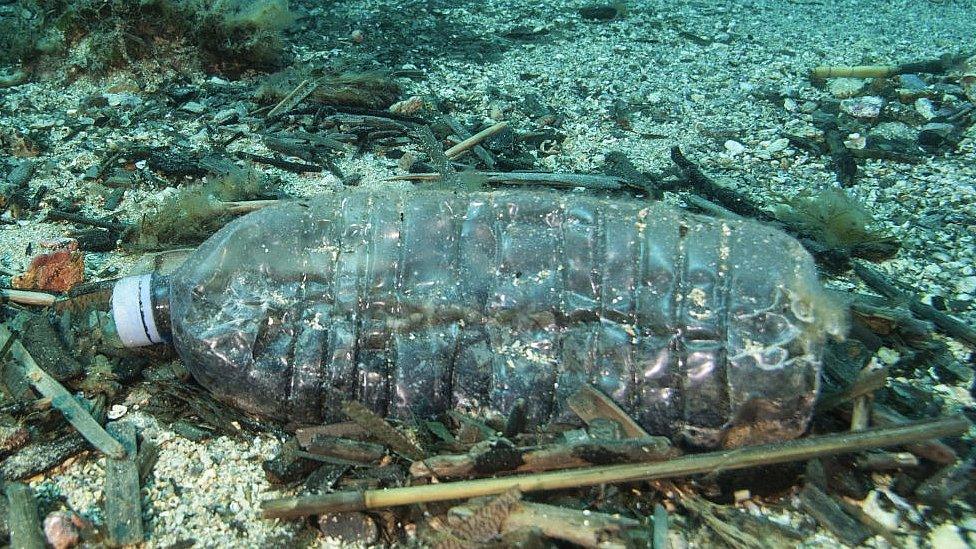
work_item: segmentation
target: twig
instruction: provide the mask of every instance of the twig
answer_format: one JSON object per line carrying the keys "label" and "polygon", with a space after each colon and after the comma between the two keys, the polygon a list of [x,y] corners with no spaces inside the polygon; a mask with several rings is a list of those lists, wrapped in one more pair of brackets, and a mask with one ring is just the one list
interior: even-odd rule
{"label": "twig", "polygon": [[141,510],[141,494],[139,468],[136,460],[137,452],[136,432],[134,426],[128,422],[113,422],[107,426],[110,433],[120,441],[126,453],[123,458],[109,458],[106,463],[105,492],[105,518],[109,545],[116,546],[140,543],[143,539],[143,530]]}
{"label": "twig", "polygon": [[421,461],[415,461],[409,469],[414,478],[454,478],[474,476],[484,477],[503,472],[535,472],[619,463],[631,463],[659,461],[675,457],[678,453],[665,437],[650,437],[618,440],[587,440],[525,448],[515,448],[508,440],[498,439],[477,445],[465,454],[449,454],[434,456]]}
{"label": "twig", "polygon": [[660,503],[656,503],[654,507],[653,520],[653,526],[652,549],[669,549],[670,544],[668,537],[669,522],[667,510]]}
{"label": "twig", "polygon": [[343,412],[351,419],[360,425],[374,438],[382,442],[401,455],[411,460],[423,459],[426,455],[424,451],[399,431],[382,418],[358,401],[348,401],[343,407]]}
{"label": "twig", "polygon": [[503,121],[495,124],[458,143],[443,152],[451,160],[459,157],[472,148],[508,127],[508,123]]}
{"label": "twig", "polygon": [[[905,449],[918,457],[930,460],[942,464],[952,464],[958,459],[958,455],[953,448],[938,440],[933,439],[905,445]],[[872,425],[876,427],[890,427],[909,424],[911,421],[893,410],[875,403],[872,413]]]}
{"label": "twig", "polygon": [[923,303],[914,296],[901,291],[895,284],[887,279],[883,274],[861,262],[854,262],[853,268],[855,272],[866,284],[886,297],[900,301],[904,301],[912,312],[919,317],[932,321],[943,333],[964,343],[971,347],[976,348],[976,329],[951,316],[944,313],[929,305]]}
{"label": "twig", "polygon": [[7,481],[29,478],[58,465],[70,457],[88,449],[88,445],[84,438],[77,432],[73,432],[65,436],[51,441],[32,444],[23,448],[0,462],[0,479]]}
{"label": "twig", "polygon": [[881,536],[887,540],[893,547],[900,548],[904,546],[901,540],[892,532],[886,527],[864,511],[861,507],[842,498],[837,498],[833,501],[838,504],[842,509],[859,521],[873,533]]}
{"label": "twig", "polygon": [[100,220],[77,214],[56,210],[52,210],[48,213],[47,220],[54,220],[65,221],[78,224],[103,228],[116,231],[123,232],[133,227],[130,224]]}
{"label": "twig", "polygon": [[858,522],[844,511],[836,501],[812,484],[807,484],[801,492],[799,498],[802,507],[822,525],[833,533],[845,543],[850,546],[858,546],[872,535]]}
{"label": "twig", "polygon": [[895,453],[891,452],[879,451],[881,452],[870,452],[856,458],[855,462],[858,468],[868,471],[887,471],[910,467],[915,467],[919,465],[919,459],[913,454],[909,452],[899,452]]}
{"label": "twig", "polygon": [[308,444],[301,444],[309,453],[321,456],[342,460],[347,463],[355,463],[359,465],[364,465],[380,460],[386,453],[386,448],[378,444],[319,434],[312,437]]}
{"label": "twig", "polygon": [[[93,446],[109,456],[115,458],[121,458],[125,456],[125,450],[123,446],[103,429],[95,419],[78,402],[63,386],[39,367],[22,343],[15,340],[10,350],[15,358],[24,365],[26,378],[43,396],[51,399],[52,405],[60,411],[64,416]],[[13,336],[6,326],[0,325],[0,335],[5,341]]]}
{"label": "twig", "polygon": [[283,170],[295,173],[317,173],[323,171],[323,167],[315,164],[308,164],[284,160],[277,158],[264,156],[246,152],[238,152],[237,155],[240,158],[247,159],[259,163],[276,167]]}
{"label": "twig", "polygon": [[11,547],[22,549],[42,549],[46,547],[38,513],[37,503],[28,485],[18,482],[10,482],[5,487],[5,494],[9,502],[9,515],[8,522],[10,530],[10,541]]}
{"label": "twig", "polygon": [[627,543],[623,533],[641,526],[637,520],[617,515],[572,509],[543,504],[522,501],[516,504],[503,522],[502,532],[534,527],[539,528],[546,537],[562,540],[583,547],[606,549],[624,549],[635,545]]}
{"label": "twig", "polygon": [[[627,186],[626,182],[617,177],[602,175],[559,173],[533,172],[462,172],[470,176],[483,179],[486,185],[539,185],[560,188],[574,188],[578,187],[599,190],[620,190]],[[435,181],[441,179],[441,174],[435,173],[418,173],[395,176],[386,179],[386,181]]]}
{"label": "twig", "polygon": [[[466,139],[472,136],[458,121],[448,114],[441,114],[441,120],[448,125],[455,134],[462,139]],[[490,170],[495,168],[495,159],[486,149],[479,144],[475,144],[472,148],[473,153],[483,162],[486,167]]]}
{"label": "twig", "polygon": [[499,494],[514,488],[527,492],[573,488],[608,483],[622,483],[679,477],[708,472],[733,470],[772,464],[811,459],[822,456],[856,452],[874,448],[894,446],[964,433],[971,427],[969,421],[960,415],[932,421],[926,421],[885,429],[875,429],[853,433],[845,432],[790,441],[687,456],[660,463],[615,465],[536,474],[377,490],[341,492],[330,494],[274,499],[262,502],[264,516],[268,518],[290,518],[330,512],[363,510]]}
{"label": "twig", "polygon": [[642,439],[652,438],[639,424],[628,415],[611,399],[590,385],[585,385],[568,398],[565,404],[587,424],[598,418],[613,420],[620,424],[624,432],[629,438]]}
{"label": "twig", "polygon": [[218,209],[225,214],[244,214],[259,210],[279,203],[282,200],[271,199],[267,200],[233,201],[227,201],[218,203]]}
{"label": "twig", "polygon": [[715,183],[702,172],[698,166],[684,156],[679,147],[671,147],[671,159],[683,174],[684,180],[680,182],[680,186],[707,199],[720,204],[738,215],[767,222],[774,221],[773,217],[748,198],[732,190]]}
{"label": "twig", "polygon": [[55,295],[42,292],[20,290],[14,289],[0,288],[0,303],[10,302],[24,305],[39,306],[46,307],[54,304],[58,298]]}
{"label": "twig", "polygon": [[820,80],[830,78],[844,77],[857,78],[885,78],[901,74],[913,73],[936,74],[944,74],[971,55],[971,54],[946,55],[933,59],[894,65],[830,66],[819,66],[811,70],[810,79]]}
{"label": "twig", "polygon": [[861,371],[856,380],[850,385],[839,392],[828,396],[820,400],[816,405],[816,409],[819,414],[833,409],[840,405],[855,399],[866,396],[883,387],[888,377],[888,368],[866,368]]}
{"label": "twig", "polygon": [[289,111],[314,92],[319,87],[320,79],[311,80],[307,79],[301,82],[267,113],[266,118],[273,119],[279,115]]}

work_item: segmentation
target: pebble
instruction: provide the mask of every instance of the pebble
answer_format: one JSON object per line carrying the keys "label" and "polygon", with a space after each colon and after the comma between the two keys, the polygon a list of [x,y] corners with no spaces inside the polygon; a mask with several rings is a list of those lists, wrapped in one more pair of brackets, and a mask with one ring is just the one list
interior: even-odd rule
{"label": "pebble", "polygon": [[771,142],[767,148],[766,146],[766,151],[770,153],[775,153],[783,151],[789,146],[789,138],[780,138]]}
{"label": "pebble", "polygon": [[976,293],[976,276],[968,276],[960,279],[956,282],[955,291],[961,294],[971,294]]}
{"label": "pebble", "polygon": [[126,406],[116,404],[112,405],[106,415],[109,420],[114,420],[118,419],[122,417],[127,413],[128,409]]}
{"label": "pebble", "polygon": [[179,108],[182,110],[194,114],[201,114],[208,108],[203,104],[195,101],[191,101],[184,104]]}
{"label": "pebble", "polygon": [[914,103],[915,110],[924,118],[927,120],[931,120],[937,116],[937,110],[938,110],[931,100],[927,98],[918,98]]}
{"label": "pebble", "polygon": [[730,156],[736,156],[745,152],[746,148],[744,145],[737,141],[733,140],[728,140],[724,143],[724,147]]}
{"label": "pebble", "polygon": [[855,78],[838,78],[830,80],[828,87],[828,91],[835,97],[839,99],[844,99],[853,97],[861,94],[867,88],[868,82],[867,80]]}
{"label": "pebble", "polygon": [[78,526],[74,523],[76,518],[73,513],[62,511],[51,512],[44,520],[43,523],[44,534],[48,544],[57,549],[65,549],[77,545],[80,540],[80,534]]}
{"label": "pebble", "polygon": [[931,547],[942,549],[968,549],[969,546],[960,534],[958,528],[954,525],[950,523],[945,523],[938,526],[931,531],[928,537]]}
{"label": "pebble", "polygon": [[877,96],[867,96],[843,100],[840,105],[841,110],[854,117],[859,118],[877,118],[885,104],[885,100]]}

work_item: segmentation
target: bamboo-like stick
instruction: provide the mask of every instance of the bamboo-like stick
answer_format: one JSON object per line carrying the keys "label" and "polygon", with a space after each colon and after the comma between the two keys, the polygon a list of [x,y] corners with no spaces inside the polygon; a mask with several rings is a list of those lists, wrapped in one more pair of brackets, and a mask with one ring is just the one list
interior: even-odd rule
{"label": "bamboo-like stick", "polygon": [[503,130],[508,126],[507,122],[501,121],[483,130],[468,138],[461,141],[443,152],[448,159],[456,159],[469,150],[487,139]]}
{"label": "bamboo-like stick", "polygon": [[218,203],[222,212],[229,214],[244,214],[259,210],[272,205],[278,204],[281,200],[270,199],[272,200],[229,201],[222,202]]}
{"label": "bamboo-like stick", "polygon": [[[96,448],[110,457],[118,459],[124,458],[126,454],[125,448],[114,438],[105,431],[102,427],[59,382],[45,372],[37,363],[20,341],[14,339],[10,349],[12,356],[24,365],[26,379],[43,396],[51,399],[52,406],[58,409],[69,423],[73,426]],[[14,336],[6,326],[0,324],[0,336],[5,344]]]}
{"label": "bamboo-like stick", "polygon": [[819,66],[812,69],[810,75],[812,79],[819,80],[831,78],[886,78],[894,75],[898,73],[900,67],[896,65],[873,65],[851,66],[831,66]]}
{"label": "bamboo-like stick", "polygon": [[537,474],[378,490],[339,492],[331,494],[274,499],[261,502],[265,518],[293,518],[314,514],[345,511],[355,511],[500,494],[515,488],[523,492],[565,489],[609,483],[621,483],[680,477],[696,474],[740,469],[763,465],[811,459],[824,456],[899,445],[965,433],[972,424],[961,415],[941,419],[917,422],[895,427],[817,436],[784,442],[686,456],[665,462],[594,467]]}
{"label": "bamboo-like stick", "polygon": [[57,299],[55,295],[43,292],[29,291],[4,288],[0,290],[0,302],[8,302],[34,306],[49,306],[54,304]]}

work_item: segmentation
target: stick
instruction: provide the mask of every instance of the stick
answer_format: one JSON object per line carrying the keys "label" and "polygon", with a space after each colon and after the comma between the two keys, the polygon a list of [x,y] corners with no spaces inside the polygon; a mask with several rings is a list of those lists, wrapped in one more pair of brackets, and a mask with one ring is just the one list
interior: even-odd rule
{"label": "stick", "polygon": [[323,171],[323,168],[319,165],[294,162],[277,158],[265,156],[244,152],[238,152],[237,157],[276,167],[283,170],[295,173],[317,173]]}
{"label": "stick", "polygon": [[856,274],[869,286],[883,295],[892,299],[906,302],[909,309],[916,315],[932,322],[945,334],[964,343],[972,348],[976,348],[976,329],[951,316],[944,313],[929,305],[923,303],[913,296],[901,291],[880,272],[868,266],[863,262],[855,262],[853,268]]}
{"label": "stick", "polygon": [[[953,463],[958,459],[958,455],[953,448],[938,440],[933,439],[905,445],[905,449],[918,457],[930,460],[944,465]],[[876,427],[889,427],[909,424],[910,420],[891,409],[875,403],[872,413],[872,424]]]}
{"label": "stick", "polygon": [[[125,450],[121,444],[105,431],[97,421],[78,402],[62,385],[40,368],[20,341],[14,341],[11,347],[12,356],[24,365],[26,378],[43,396],[51,399],[52,405],[60,411],[64,416],[93,446],[107,455],[114,458],[121,458],[125,456]],[[5,341],[13,336],[6,326],[0,325],[0,335]]]}
{"label": "stick", "polygon": [[88,444],[82,436],[75,431],[65,436],[51,441],[30,444],[0,462],[0,479],[7,481],[26,479],[48,470],[60,464],[69,458],[89,448]]}
{"label": "stick", "polygon": [[126,231],[132,227],[130,224],[106,221],[92,218],[74,213],[57,210],[52,210],[48,213],[47,220],[53,220],[64,221],[83,225],[87,225],[122,232]]}
{"label": "stick", "polygon": [[285,112],[289,111],[314,92],[319,87],[320,79],[311,80],[307,79],[301,82],[267,113],[266,118],[272,119]]}
{"label": "stick", "polygon": [[971,55],[971,53],[958,55],[944,55],[939,58],[895,65],[828,66],[819,66],[813,69],[810,74],[811,79],[817,80],[840,77],[863,78],[885,78],[901,74],[914,73],[937,74],[944,74]]}
{"label": "stick", "polygon": [[585,385],[568,398],[565,404],[587,424],[598,418],[610,419],[620,424],[625,434],[631,438],[651,438],[649,434],[617,405],[614,401],[590,385]]}
{"label": "stick", "polygon": [[487,139],[508,127],[508,122],[503,121],[495,124],[485,129],[447,149],[444,153],[448,158],[453,160]]}
{"label": "stick", "polygon": [[278,203],[282,200],[269,199],[271,200],[230,201],[220,202],[218,205],[220,210],[224,213],[229,214],[244,214],[259,210]]}
{"label": "stick", "polygon": [[348,417],[361,426],[374,438],[384,443],[394,451],[410,460],[423,459],[426,455],[424,451],[385,420],[358,401],[348,401],[343,407],[343,411]]}
{"label": "stick", "polygon": [[52,305],[57,301],[57,296],[42,292],[20,290],[14,289],[0,288],[0,303],[4,303],[8,302],[34,306],[40,306],[44,307]]}
{"label": "stick", "polygon": [[972,425],[964,416],[955,416],[937,420],[918,422],[898,427],[832,434],[791,441],[686,456],[669,461],[647,464],[614,465],[536,474],[378,490],[339,492],[333,494],[274,499],[261,502],[265,518],[289,518],[340,511],[355,511],[500,494],[513,488],[526,492],[565,489],[609,483],[622,483],[688,476],[693,474],[740,469],[763,465],[811,459],[822,456],[856,452],[874,448],[894,446],[964,433]]}
{"label": "stick", "polygon": [[818,522],[833,533],[847,545],[857,547],[873,534],[869,531],[847,513],[829,496],[812,484],[807,484],[801,492],[799,497],[802,508],[815,518]]}
{"label": "stick", "polygon": [[654,507],[653,520],[653,526],[652,549],[670,549],[668,534],[669,523],[667,510],[660,503],[656,503]]}
{"label": "stick", "polygon": [[[539,185],[557,188],[574,188],[579,187],[597,190],[622,190],[628,185],[625,181],[617,177],[604,175],[561,173],[533,172],[482,172],[472,171],[463,174],[482,179],[486,185]],[[441,174],[435,173],[419,173],[394,176],[384,180],[389,181],[435,181],[441,178]]]}
{"label": "stick", "polygon": [[550,505],[523,501],[516,504],[503,522],[502,533],[527,528],[537,527],[547,537],[567,541],[583,547],[607,549],[624,549],[629,546],[622,534],[628,530],[636,529],[641,525],[638,521],[630,518],[598,512],[571,509]]}
{"label": "stick", "polygon": [[5,492],[9,502],[9,516],[8,520],[10,531],[10,546],[19,549],[42,549],[46,547],[38,514],[37,504],[30,488],[25,483],[13,482],[6,485]]}
{"label": "stick", "polygon": [[378,444],[319,434],[312,437],[308,443],[303,445],[309,453],[325,457],[337,459],[362,465],[372,463],[377,461],[386,455],[386,448]]}
{"label": "stick", "polygon": [[679,147],[671,147],[671,159],[679,169],[684,177],[679,186],[721,205],[735,213],[742,216],[767,222],[774,221],[773,217],[747,197],[714,182],[703,173],[698,166],[684,156]]}
{"label": "stick", "polygon": [[141,494],[139,468],[136,461],[137,445],[135,427],[129,422],[114,422],[108,425],[108,431],[120,441],[127,455],[119,459],[111,458],[106,461],[105,494],[105,516],[109,546],[119,546],[141,543],[143,539],[143,529],[141,511]]}
{"label": "stick", "polygon": [[883,388],[888,376],[888,367],[877,369],[865,368],[860,372],[857,378],[853,383],[837,393],[828,396],[820,400],[816,405],[816,409],[819,414],[833,409],[840,405],[852,400],[869,395],[875,391]]}
{"label": "stick", "polygon": [[[441,114],[441,120],[446,123],[457,136],[463,139],[471,138],[471,134],[456,120],[448,114]],[[491,154],[480,145],[476,144],[471,148],[474,153],[484,164],[489,169],[495,169],[495,161]]]}
{"label": "stick", "polygon": [[465,454],[449,454],[435,456],[413,463],[410,468],[411,475],[417,478],[455,478],[471,476],[489,476],[501,472],[538,472],[561,469],[567,469],[615,463],[630,463],[659,461],[675,457],[678,453],[664,436],[619,440],[583,440],[570,443],[556,444],[525,448],[515,448],[507,441],[500,439],[477,445]]}

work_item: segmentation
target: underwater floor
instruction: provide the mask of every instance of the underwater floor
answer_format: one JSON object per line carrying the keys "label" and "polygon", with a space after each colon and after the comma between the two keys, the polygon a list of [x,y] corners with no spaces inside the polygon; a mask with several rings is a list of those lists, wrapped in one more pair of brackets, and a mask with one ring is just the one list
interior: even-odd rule
{"label": "underwater floor", "polygon": [[[214,203],[277,197],[307,197],[353,185],[373,189],[411,186],[388,177],[439,168],[421,137],[378,133],[390,128],[355,128],[336,143],[288,133],[296,126],[267,122],[266,113],[304,79],[343,73],[361,76],[308,95],[304,117],[328,117],[330,103],[395,113],[432,122],[443,112],[473,132],[504,120],[509,129],[484,147],[511,169],[603,174],[623,153],[633,168],[663,189],[662,200],[678,206],[694,205],[670,157],[675,145],[710,178],[844,256],[824,277],[828,289],[877,294],[849,270],[848,255],[903,283],[925,303],[970,325],[976,322],[976,137],[966,103],[976,102],[969,69],[954,67],[942,74],[811,82],[809,71],[819,65],[891,65],[973,52],[976,6],[970,1],[638,1],[602,6],[575,1],[532,2],[491,0],[462,2],[377,0],[349,2],[292,1],[293,24],[283,32],[284,72],[226,69],[242,51],[201,54],[197,42],[166,36],[133,38],[132,53],[97,70],[83,56],[97,56],[99,43],[67,40],[66,50],[23,62],[22,83],[0,89],[0,171],[9,177],[23,161],[32,164],[19,203],[8,197],[0,224],[0,286],[27,270],[44,243],[70,235],[82,244],[84,281],[97,281],[152,269],[158,250],[193,247],[225,212]],[[301,521],[262,520],[258,502],[272,495],[290,494],[298,483],[272,486],[261,464],[279,454],[283,434],[231,423],[209,432],[180,417],[172,404],[155,405],[154,387],[185,374],[171,354],[149,364],[141,379],[125,381],[104,357],[85,366],[104,377],[71,388],[108,393],[109,414],[135,422],[143,439],[159,445],[159,458],[142,489],[145,540],[148,547],[332,546],[335,542]],[[958,490],[942,505],[904,497],[903,483],[920,482],[940,469],[925,463],[913,469],[860,473],[852,490],[834,493],[878,522],[905,546],[961,547],[976,544],[972,491]],[[902,339],[881,339],[870,360],[889,369],[881,401],[928,416],[976,413],[972,393],[973,348],[929,325],[920,328],[939,350],[937,361]],[[28,480],[46,510],[67,507],[96,525],[103,521],[105,458],[91,451]],[[806,547],[835,546],[839,538],[799,509],[800,473],[777,471],[787,486],[728,504],[744,514],[769,518],[805,538],[789,541]],[[672,547],[730,542],[709,529],[703,514],[669,501]],[[854,157],[857,172],[840,174],[824,133],[833,130]],[[427,518],[416,512],[409,519],[376,519],[409,541]],[[966,437],[949,444],[962,460],[971,460],[972,442]],[[885,241],[884,259],[856,252]],[[216,150],[225,162],[201,184]],[[887,548],[892,542],[871,532],[866,545]],[[296,173],[295,165],[319,163],[322,171]],[[288,160],[272,166],[248,154]],[[450,130],[434,128],[433,137],[443,144]],[[51,211],[75,214],[76,218],[52,219]],[[838,425],[832,417],[815,425]]]}

